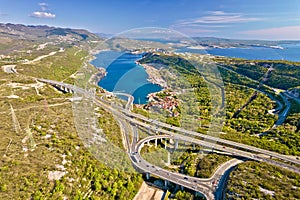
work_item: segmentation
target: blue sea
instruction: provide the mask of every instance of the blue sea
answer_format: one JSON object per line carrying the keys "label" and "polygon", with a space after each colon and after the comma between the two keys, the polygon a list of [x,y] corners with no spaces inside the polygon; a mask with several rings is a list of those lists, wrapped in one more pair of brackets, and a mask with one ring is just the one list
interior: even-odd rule
{"label": "blue sea", "polygon": [[97,84],[110,92],[124,92],[133,95],[135,104],[145,104],[147,101],[147,94],[159,91],[163,88],[155,84],[150,83],[147,79],[148,75],[143,67],[134,62],[139,59],[143,56],[141,55],[126,53],[122,53],[111,51],[100,52],[96,57],[97,58],[90,63],[98,67],[103,67],[107,70],[107,75]]}
{"label": "blue sea", "polygon": [[[136,64],[135,61],[143,57],[141,55],[111,51],[104,51],[95,56],[97,58],[90,63],[98,67],[104,67],[107,72],[107,76],[102,79],[98,84],[100,86],[111,92],[124,92],[133,95],[135,104],[143,104],[147,103],[147,95],[150,93],[159,91],[163,88],[159,86],[151,83],[147,81],[148,76],[145,70],[142,66]],[[236,48],[216,48],[205,50],[183,48],[178,50],[180,52],[188,52],[217,55],[230,57],[250,59],[261,60],[283,60],[296,61],[300,62],[300,43],[296,44],[285,44],[279,45],[285,49],[279,49],[264,47]]]}
{"label": "blue sea", "polygon": [[215,48],[204,50],[192,49],[184,48],[177,51],[181,52],[186,52],[206,54],[216,55],[236,58],[240,58],[258,60],[286,60],[300,62],[300,43],[296,43],[298,44],[282,44],[278,46],[280,46],[284,48],[285,49],[278,49],[266,47],[261,47],[239,48]]}

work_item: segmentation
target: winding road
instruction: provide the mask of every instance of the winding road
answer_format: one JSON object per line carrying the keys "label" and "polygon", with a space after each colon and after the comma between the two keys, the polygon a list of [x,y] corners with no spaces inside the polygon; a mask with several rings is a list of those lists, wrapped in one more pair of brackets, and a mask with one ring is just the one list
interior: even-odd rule
{"label": "winding road", "polygon": [[[149,163],[142,158],[139,153],[145,142],[152,140],[163,139],[172,139],[176,141],[185,141],[193,144],[197,144],[207,148],[229,153],[234,156],[268,163],[282,167],[295,172],[300,173],[300,161],[296,159],[280,154],[251,146],[195,132],[187,130],[154,120],[148,118],[130,111],[133,99],[127,95],[129,100],[125,107],[125,109],[121,107],[112,105],[102,99],[97,97],[92,93],[76,86],[51,80],[41,79],[37,80],[41,82],[47,83],[66,92],[79,93],[91,99],[97,105],[113,113],[121,124],[126,132],[127,131],[125,139],[126,141],[128,153],[133,165],[140,171],[154,175],[166,180],[196,191],[201,193],[208,199],[220,199],[222,196],[222,189],[224,185],[222,177],[234,166],[243,161],[244,160],[232,160],[225,163],[219,167],[210,179],[201,179],[187,176],[177,173],[170,172]],[[136,126],[140,126],[164,135],[157,135],[148,137],[142,140],[138,141],[138,131],[136,130]],[[217,179],[219,183],[217,189],[212,182],[213,179]],[[129,137],[129,132],[133,133],[132,144],[130,145]],[[128,130],[127,122],[130,124],[131,130]]]}

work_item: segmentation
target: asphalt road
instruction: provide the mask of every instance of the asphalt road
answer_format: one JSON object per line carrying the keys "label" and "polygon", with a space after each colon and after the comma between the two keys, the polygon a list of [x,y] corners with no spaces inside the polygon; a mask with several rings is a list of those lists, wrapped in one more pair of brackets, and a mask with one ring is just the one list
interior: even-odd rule
{"label": "asphalt road", "polygon": [[[287,164],[286,162],[294,164],[300,165],[300,161],[280,154],[262,149],[239,143],[187,130],[147,118],[141,115],[133,113],[128,110],[132,107],[133,98],[128,97],[128,102],[124,109],[120,107],[111,105],[101,99],[96,97],[90,92],[72,85],[50,80],[38,79],[39,81],[47,83],[65,90],[80,93],[92,99],[97,104],[113,113],[126,133],[125,138],[131,160],[134,166],[143,172],[150,173],[164,179],[193,190],[198,191],[204,195],[207,199],[215,199],[214,195],[215,187],[212,183],[212,179],[203,180],[193,177],[186,176],[178,173],[172,173],[149,163],[142,159],[139,153],[141,148],[147,140],[154,140],[152,139],[171,137],[176,140],[180,140],[188,142],[221,151],[230,153],[235,156],[239,156],[250,159],[269,163],[300,173],[300,169],[298,167]],[[160,135],[154,136],[138,141],[137,136],[138,132],[135,126],[141,126],[166,135]],[[226,163],[217,170],[214,176],[222,177],[232,166],[231,165],[239,161],[232,161],[232,163]],[[130,124],[133,135],[132,143],[130,146],[128,124]],[[219,191],[215,193],[217,198],[223,193]],[[276,158],[282,160],[283,163],[270,158]],[[218,187],[223,188],[222,183]]]}
{"label": "asphalt road", "polygon": [[[92,98],[97,105],[104,107],[112,112],[116,115],[120,117],[124,118],[128,121],[135,124],[140,125],[153,130],[159,129],[160,132],[176,136],[180,139],[188,141],[197,141],[210,148],[212,147],[227,152],[234,154],[238,153],[242,155],[239,156],[245,156],[248,158],[258,159],[262,161],[268,162],[272,164],[277,162],[265,158],[270,157],[279,159],[283,161],[292,163],[300,166],[300,161],[294,158],[288,157],[284,155],[270,151],[258,148],[248,145],[207,135],[192,131],[187,130],[164,123],[156,120],[154,122],[153,120],[138,114],[129,111],[123,108],[117,106],[113,106],[108,104],[100,99],[96,97],[88,91],[77,87],[73,85],[68,84],[55,81],[43,79],[38,79],[39,81],[67,88],[75,92],[83,94],[88,97]],[[196,139],[195,137],[203,139],[203,140]],[[291,170],[296,168],[291,166]],[[150,122],[154,125],[149,125]],[[262,154],[265,157],[261,157]]]}

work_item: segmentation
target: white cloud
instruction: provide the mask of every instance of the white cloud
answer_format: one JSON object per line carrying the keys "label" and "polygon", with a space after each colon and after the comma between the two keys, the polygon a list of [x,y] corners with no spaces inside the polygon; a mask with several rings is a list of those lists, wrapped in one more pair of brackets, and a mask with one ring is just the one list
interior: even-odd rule
{"label": "white cloud", "polygon": [[48,4],[43,2],[37,4],[40,6],[40,11],[37,11],[33,12],[29,15],[30,17],[39,18],[55,18],[56,16],[56,15],[50,12],[48,8]]}
{"label": "white cloud", "polygon": [[198,18],[182,20],[178,21],[170,27],[177,30],[186,32],[191,33],[206,33],[219,32],[220,29],[229,27],[233,26],[233,24],[243,23],[262,20],[263,19],[253,17],[249,17],[244,15],[240,13],[231,13],[222,11],[218,10],[220,11],[214,11],[206,12],[206,15],[203,16]]}
{"label": "white cloud", "polygon": [[227,14],[223,11],[209,11],[211,12],[207,12],[212,14],[215,15],[223,15]]}
{"label": "white cloud", "polygon": [[227,13],[223,11],[212,11],[208,13],[210,14],[194,19],[186,20],[184,20],[179,24],[184,25],[190,25],[213,24],[221,24],[236,23],[249,22],[262,20],[263,19],[252,17],[247,17],[242,14],[238,13]]}
{"label": "white cloud", "polygon": [[40,3],[37,5],[42,6],[48,6],[48,4],[46,3]]}
{"label": "white cloud", "polygon": [[210,29],[196,28],[198,29],[187,27],[182,27],[184,28],[180,29],[181,32],[189,34],[195,34],[200,33],[198,34],[203,33],[210,33],[219,32],[216,30]]}
{"label": "white cloud", "polygon": [[44,11],[48,10],[48,4],[46,3],[40,3],[37,5],[39,5],[42,11]]}
{"label": "white cloud", "polygon": [[231,27],[231,25],[219,24],[200,24],[195,23],[191,24],[184,24],[176,25],[173,27],[180,26],[190,27],[199,28],[222,28]]}
{"label": "white cloud", "polygon": [[245,31],[239,32],[239,34],[247,35],[249,37],[258,39],[275,40],[300,40],[300,26],[282,26],[284,27],[280,27],[264,29]]}
{"label": "white cloud", "polygon": [[49,12],[45,12],[37,11],[30,14],[31,17],[40,18],[54,18],[57,16],[54,14]]}
{"label": "white cloud", "polygon": [[183,31],[191,33],[206,33],[219,32],[221,28],[226,28],[231,27],[235,24],[258,21],[263,20],[262,18],[258,18],[245,15],[245,14],[220,11],[209,11],[204,15],[198,18],[182,20],[178,21],[170,27],[172,28],[181,31]]}

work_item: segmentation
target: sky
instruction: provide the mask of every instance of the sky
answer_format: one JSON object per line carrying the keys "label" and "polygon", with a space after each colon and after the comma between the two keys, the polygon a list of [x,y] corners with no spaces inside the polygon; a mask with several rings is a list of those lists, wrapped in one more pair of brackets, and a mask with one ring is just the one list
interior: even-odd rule
{"label": "sky", "polygon": [[157,27],[171,29],[181,32],[189,36],[210,37],[217,37],[237,39],[254,39],[277,40],[300,40],[300,0],[126,0],[28,0],[0,0],[0,23],[14,23],[32,25],[46,25],[59,27],[80,28],[86,29],[95,33],[100,33],[115,34],[135,28],[150,27]]}

